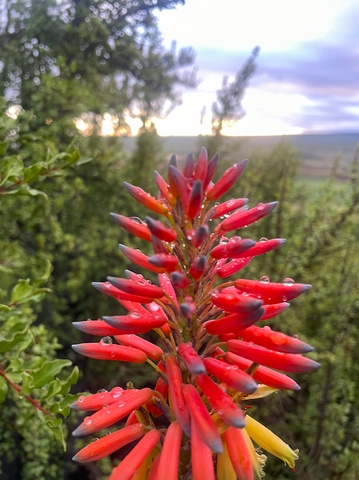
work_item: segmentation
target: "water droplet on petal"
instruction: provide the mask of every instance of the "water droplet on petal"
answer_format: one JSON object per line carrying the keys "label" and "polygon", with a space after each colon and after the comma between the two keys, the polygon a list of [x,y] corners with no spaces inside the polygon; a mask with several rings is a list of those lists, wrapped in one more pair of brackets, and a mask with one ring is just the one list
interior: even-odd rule
{"label": "water droplet on petal", "polygon": [[107,337],[103,337],[100,341],[100,344],[107,345],[111,345],[113,342],[111,337],[109,336],[105,336]]}
{"label": "water droplet on petal", "polygon": [[262,203],[260,203],[257,205],[257,209],[259,210],[263,210],[265,207],[266,206]]}
{"label": "water droplet on petal", "polygon": [[134,384],[132,382],[128,382],[127,381],[126,386],[128,389],[133,389],[134,388]]}
{"label": "water droplet on petal", "polygon": [[229,240],[226,236],[222,236],[219,243],[221,244],[225,244],[229,242]]}
{"label": "water droplet on petal", "polygon": [[87,425],[91,425],[92,423],[92,419],[90,417],[86,417],[84,420],[84,424]]}
{"label": "water droplet on petal", "polygon": [[137,217],[130,217],[130,219],[139,224],[142,224],[143,223],[141,219]]}
{"label": "water droplet on petal", "polygon": [[265,242],[269,240],[265,237],[261,237],[259,241],[261,242]]}
{"label": "water droplet on petal", "polygon": [[293,279],[289,277],[285,278],[283,282],[285,286],[286,285],[290,286],[293,285],[295,283]]}
{"label": "water droplet on petal", "polygon": [[270,278],[267,276],[263,276],[261,277],[260,278],[260,282],[268,284],[266,283],[270,283]]}
{"label": "water droplet on petal", "polygon": [[80,396],[77,401],[78,402],[80,403],[84,401],[85,397],[84,396]]}
{"label": "water droplet on petal", "polygon": [[295,339],[298,339],[299,338],[297,334],[295,334],[291,336]]}
{"label": "water droplet on petal", "polygon": [[282,301],[285,302],[287,301],[287,296],[284,295],[282,298]]}
{"label": "water droplet on petal", "polygon": [[99,393],[107,393],[107,390],[105,389],[100,389],[96,392]]}

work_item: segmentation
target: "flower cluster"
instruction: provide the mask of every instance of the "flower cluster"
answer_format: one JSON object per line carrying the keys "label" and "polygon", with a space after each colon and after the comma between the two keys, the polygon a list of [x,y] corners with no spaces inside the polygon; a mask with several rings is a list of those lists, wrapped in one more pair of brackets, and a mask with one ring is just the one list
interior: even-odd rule
{"label": "flower cluster", "polygon": [[[129,312],[125,315],[106,316],[102,319],[74,323],[75,327],[86,333],[103,337],[100,342],[74,345],[73,349],[84,356],[96,359],[149,364],[157,371],[158,378],[155,388],[115,388],[80,398],[72,405],[74,409],[95,412],[85,418],[72,435],[87,435],[107,428],[127,418],[125,426],[91,443],[75,455],[74,461],[88,462],[100,459],[136,440],[138,442],[113,471],[109,480],[174,480],[179,478],[198,480],[260,480],[266,458],[254,445],[253,441],[264,450],[282,459],[293,469],[298,454],[274,434],[248,414],[245,402],[265,396],[278,390],[296,390],[300,388],[297,383],[283,372],[295,373],[308,372],[319,367],[318,363],[302,355],[313,350],[310,346],[296,338],[272,330],[261,322],[274,317],[289,307],[288,302],[309,289],[310,285],[296,283],[288,277],[283,283],[273,283],[265,276],[258,281],[243,279],[220,282],[243,269],[256,256],[264,254],[280,246],[286,240],[279,238],[254,240],[233,236],[232,232],[256,222],[273,210],[278,202],[261,204],[249,209],[246,197],[218,203],[218,199],[234,185],[246,167],[247,160],[230,167],[216,183],[212,182],[219,160],[218,154],[208,161],[207,152],[203,147],[196,162],[188,155],[183,169],[178,168],[175,155],[170,160],[167,181],[156,171],[154,176],[159,191],[157,199],[136,186],[125,183],[126,190],[140,203],[163,218],[163,222],[149,217],[144,221],[112,213],[115,221],[128,232],[152,244],[155,253],[149,257],[138,250],[120,244],[121,251],[131,262],[158,275],[158,285],[154,285],[140,274],[126,270],[126,278],[109,277],[107,282],[93,284],[96,289],[116,299]],[[141,336],[151,331],[157,335],[157,341],[153,343]],[[209,225],[216,225],[211,234]]]}

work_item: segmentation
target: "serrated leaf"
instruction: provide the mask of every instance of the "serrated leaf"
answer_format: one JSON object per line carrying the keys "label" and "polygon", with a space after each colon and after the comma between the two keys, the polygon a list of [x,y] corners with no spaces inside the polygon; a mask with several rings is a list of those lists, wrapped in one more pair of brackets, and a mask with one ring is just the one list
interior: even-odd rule
{"label": "serrated leaf", "polygon": [[3,403],[5,400],[7,395],[8,389],[8,384],[3,376],[0,376],[0,403]]}
{"label": "serrated leaf", "polygon": [[73,363],[69,360],[56,359],[51,361],[45,361],[39,370],[33,374],[34,378],[34,388],[41,388],[51,380],[64,368],[71,365]]}

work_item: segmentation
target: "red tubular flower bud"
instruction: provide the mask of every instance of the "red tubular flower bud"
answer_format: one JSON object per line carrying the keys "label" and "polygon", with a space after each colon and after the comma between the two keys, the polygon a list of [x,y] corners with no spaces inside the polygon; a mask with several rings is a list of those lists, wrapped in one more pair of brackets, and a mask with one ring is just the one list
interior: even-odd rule
{"label": "red tubular flower bud", "polygon": [[194,162],[193,154],[188,154],[186,158],[186,160],[183,172],[184,176],[188,178],[193,178]]}
{"label": "red tubular flower bud", "polygon": [[155,180],[156,184],[163,197],[164,197],[171,205],[173,201],[173,197],[170,195],[169,190],[169,186],[162,176],[156,171],[154,172]]}
{"label": "red tubular flower bud", "polygon": [[265,304],[275,304],[291,300],[297,297],[311,288],[311,285],[307,284],[293,283],[269,283],[269,281],[259,281],[240,279],[235,281],[235,287],[242,292],[253,294],[262,298]]}
{"label": "red tubular flower bud", "polygon": [[239,340],[229,340],[226,345],[229,351],[244,357],[257,363],[286,372],[301,373],[312,371],[320,367],[320,364],[311,359],[299,355],[282,353],[270,350],[269,349]]}
{"label": "red tubular flower bud", "polygon": [[164,361],[167,375],[168,376],[169,390],[171,398],[172,406],[173,410],[178,421],[186,435],[190,438],[190,418],[189,413],[182,390],[182,378],[181,371],[176,359],[172,356],[168,355]]}
{"label": "red tubular flower bud", "polygon": [[245,424],[244,416],[241,410],[233,401],[230,396],[223,392],[221,389],[209,376],[204,374],[196,376],[196,381],[199,387],[207,398],[209,402],[222,420],[228,425],[238,428],[243,428]]}
{"label": "red tubular flower bud", "polygon": [[191,384],[185,384],[183,387],[183,391],[191,416],[191,434],[193,434],[193,428],[196,428],[203,442],[215,453],[221,453],[223,449],[221,437],[217,428],[201,398],[195,387]]}
{"label": "red tubular flower bud", "polygon": [[215,232],[227,232],[241,228],[245,227],[257,221],[269,213],[277,206],[278,202],[265,203],[267,204],[260,203],[255,207],[249,210],[245,210],[245,207],[237,212],[232,214],[216,227]]}
{"label": "red tubular flower bud", "polygon": [[176,192],[178,192],[178,196],[181,198],[184,211],[188,211],[189,194],[188,181],[186,177],[182,173],[182,172],[172,165],[169,165],[169,171],[170,175],[169,177],[171,188],[174,187]]}
{"label": "red tubular flower bud", "polygon": [[194,176],[195,180],[198,180],[203,184],[206,178],[208,162],[208,154],[206,148],[202,147],[195,166],[194,172]]}
{"label": "red tubular flower bud", "polygon": [[175,270],[179,262],[177,257],[171,254],[159,253],[161,254],[157,254],[153,255],[148,259],[150,263],[151,264],[157,267],[159,267],[168,271],[172,271]]}
{"label": "red tubular flower bud", "polygon": [[175,231],[171,228],[166,228],[163,224],[162,222],[155,220],[150,217],[147,216],[146,219],[147,226],[151,233],[161,240],[167,242],[171,242],[175,241],[177,236]]}
{"label": "red tubular flower bud", "polygon": [[251,313],[247,314],[243,313],[235,313],[219,319],[215,320],[209,320],[202,325],[206,328],[207,332],[213,335],[222,335],[234,332],[240,332],[245,329],[246,329],[255,323],[260,320],[265,311],[263,306]]}
{"label": "red tubular flower bud", "polygon": [[173,286],[177,288],[182,289],[186,288],[190,283],[185,274],[181,272],[172,272],[170,275],[171,283],[172,281]]}
{"label": "red tubular flower bud", "polygon": [[245,342],[251,342],[272,350],[285,353],[298,354],[307,353],[312,351],[314,348],[296,338],[286,335],[282,333],[273,331],[269,326],[259,327],[251,326],[239,334]]}
{"label": "red tubular flower bud", "polygon": [[152,271],[156,273],[161,273],[165,270],[162,268],[160,268],[150,263],[148,257],[141,252],[130,247],[124,246],[126,245],[119,244],[119,247],[122,253],[132,262],[148,270]]}
{"label": "red tubular flower bud", "polygon": [[151,399],[153,394],[152,390],[148,388],[146,388],[136,391],[131,395],[127,396],[124,401],[120,400],[108,406],[103,408],[90,416],[86,417],[77,429],[73,432],[72,436],[80,436],[90,434],[108,427],[112,425],[131,413],[134,410],[146,403]]}
{"label": "red tubular flower bud", "polygon": [[136,312],[132,312],[128,315],[122,316],[103,316],[104,321],[115,328],[118,328],[128,334],[135,334],[146,333],[155,328],[158,328],[165,324],[166,320],[164,319],[162,315],[143,315]]}
{"label": "red tubular flower bud", "polygon": [[82,411],[86,411],[99,410],[105,406],[119,401],[119,399],[123,400],[135,391],[139,391],[134,389],[128,390],[124,390],[120,387],[115,387],[109,392],[105,391],[92,394],[88,396],[80,396],[77,401],[70,405],[70,407],[76,410]]}
{"label": "red tubular flower bud", "polygon": [[217,182],[207,193],[207,198],[212,201],[216,200],[228,191],[236,182],[241,175],[248,164],[248,160],[243,160],[242,162],[235,164],[227,170]]}
{"label": "red tubular flower bud", "polygon": [[190,343],[182,343],[178,346],[178,350],[188,369],[193,375],[201,374],[206,373],[206,369],[202,360],[196,351]]}
{"label": "red tubular flower bud", "polygon": [[245,438],[241,430],[233,427],[229,427],[224,433],[224,438],[227,446],[230,459],[238,480],[254,480],[252,464],[250,452]]}
{"label": "red tubular flower bud", "polygon": [[184,302],[179,305],[180,309],[180,312],[183,317],[189,320],[191,319],[194,314],[196,310],[196,305],[193,303],[188,302]]}
{"label": "red tubular flower bud", "polygon": [[[252,376],[258,383],[261,383],[273,388],[279,389],[290,390],[299,390],[300,386],[291,378],[281,373],[275,371],[269,368],[263,366],[259,366]],[[248,368],[252,365],[252,361],[246,359],[235,354],[231,352],[226,352],[224,358],[227,362],[236,365],[240,368],[244,370]]]}
{"label": "red tubular flower bud", "polygon": [[196,229],[195,234],[192,240],[192,244],[197,248],[201,246],[204,241],[209,237],[209,229],[207,225],[201,225]]}
{"label": "red tubular flower bud", "polygon": [[192,466],[192,470],[193,480],[215,480],[214,467],[213,468],[212,451],[206,444],[203,440],[196,425],[193,422],[191,425],[191,448]]}
{"label": "red tubular flower bud", "polygon": [[178,422],[174,422],[168,427],[163,446],[157,472],[157,480],[178,480],[179,462],[180,452],[182,436],[182,430],[180,425]]}
{"label": "red tubular flower bud", "polygon": [[155,447],[159,442],[161,435],[157,430],[152,430],[144,436],[140,441],[124,459],[118,466],[114,468],[108,480],[131,480],[135,473],[149,454]]}
{"label": "red tubular flower bud", "polygon": [[140,280],[136,280],[126,279],[114,277],[107,277],[107,280],[114,286],[120,290],[133,295],[139,295],[144,297],[155,298],[162,298],[165,294],[163,290],[159,287],[150,283],[144,279]]}
{"label": "red tubular flower bud", "polygon": [[168,251],[162,241],[154,235],[152,235],[151,238],[154,253],[168,253]]}
{"label": "red tubular flower bud", "polygon": [[72,349],[78,353],[86,357],[101,360],[122,361],[136,363],[145,363],[147,359],[147,355],[143,351],[123,346],[99,342],[101,343],[87,343],[72,345]]}
{"label": "red tubular flower bud", "polygon": [[160,359],[163,353],[162,349],[156,345],[136,335],[132,334],[126,334],[124,335],[115,335],[115,339],[121,344],[125,346],[132,347],[139,350],[143,351],[147,356],[149,358],[156,361]]}
{"label": "red tubular flower bud", "polygon": [[207,257],[204,255],[202,255],[196,259],[192,264],[189,271],[191,276],[196,280],[198,280],[203,274],[205,270],[207,262]]}
{"label": "red tubular flower bud", "polygon": [[91,285],[102,293],[104,293],[109,296],[115,298],[120,301],[120,300],[141,303],[147,303],[153,301],[150,298],[142,296],[129,294],[120,290],[115,287],[109,282],[92,282]]}
{"label": "red tubular flower bud", "polygon": [[171,282],[167,275],[165,274],[159,274],[158,276],[160,285],[161,287],[166,293],[173,301],[175,305],[179,308],[177,297]]}
{"label": "red tubular flower bud", "polygon": [[219,268],[217,272],[218,276],[221,278],[226,278],[241,270],[250,263],[253,258],[254,257],[246,257],[236,260],[232,260]]}
{"label": "red tubular flower bud", "polygon": [[282,303],[267,305],[262,306],[265,310],[265,312],[261,319],[262,320],[266,320],[274,317],[286,310],[290,305],[290,304],[286,302],[282,302]]}
{"label": "red tubular flower bud", "polygon": [[213,303],[220,308],[228,312],[237,313],[251,313],[260,308],[263,302],[260,300],[249,296],[245,296],[240,294],[235,289],[230,288],[222,290],[220,293],[212,293],[211,298]]}
{"label": "red tubular flower bud", "polygon": [[204,182],[203,189],[205,191],[212,180],[216,172],[219,160],[219,155],[220,154],[216,153],[209,162],[207,166],[207,170],[206,177]]}
{"label": "red tubular flower bud", "polygon": [[72,325],[77,329],[85,333],[92,335],[101,336],[100,337],[117,335],[123,333],[123,331],[119,329],[112,327],[102,320],[100,319],[98,320],[90,320],[79,322],[72,322]]}
{"label": "red tubular flower bud", "polygon": [[[156,397],[156,392],[160,393],[164,399],[165,401],[167,398],[168,390],[168,386],[166,382],[160,377],[157,380],[155,388],[154,397]],[[148,411],[152,416],[157,417],[161,416],[162,415],[162,411],[154,405],[150,403],[146,405]]]}
{"label": "red tubular flower bud", "polygon": [[136,415],[136,411],[135,410],[131,412],[126,421],[125,425],[126,427],[138,423],[138,420]]}
{"label": "red tubular flower bud", "polygon": [[250,239],[242,239],[239,237],[233,237],[226,243],[221,243],[211,250],[210,254],[214,259],[228,258],[233,258],[237,255],[247,251],[257,243]]}
{"label": "red tubular flower bud", "polygon": [[269,239],[271,240],[264,239],[260,241],[255,243],[251,248],[244,253],[240,252],[232,257],[234,258],[239,258],[249,256],[251,257],[261,255],[269,252],[277,248],[287,241],[283,238],[277,238],[275,239]]}
{"label": "red tubular flower bud", "polygon": [[124,181],[124,185],[126,189],[130,194],[134,198],[140,203],[150,210],[156,212],[154,213],[163,214],[167,213],[167,207],[163,205],[151,195],[143,190],[142,188],[132,185]]}
{"label": "red tubular flower bud", "polygon": [[234,210],[241,208],[247,204],[249,200],[247,199],[249,198],[239,198],[237,199],[232,199],[216,206],[212,208],[213,212],[212,219],[213,217],[213,219],[221,217],[233,211]]}
{"label": "red tubular flower bud", "polygon": [[201,210],[203,193],[203,186],[201,181],[200,180],[196,180],[193,185],[190,193],[187,212],[187,216],[191,219],[193,219],[198,215]]}
{"label": "red tubular flower bud", "polygon": [[73,460],[81,463],[85,463],[99,460],[128,444],[142,437],[146,433],[142,424],[137,423],[129,426],[115,432],[109,434],[102,438],[92,442],[77,453],[72,459]]}
{"label": "red tubular flower bud", "polygon": [[203,360],[205,367],[210,374],[216,377],[219,381],[224,383],[230,387],[240,392],[250,394],[256,391],[257,387],[257,384],[250,375],[241,370],[235,365],[229,365],[222,361],[217,359],[208,357]]}
{"label": "red tubular flower bud", "polygon": [[148,242],[151,242],[151,234],[149,230],[145,224],[141,221],[132,218],[128,218],[124,216],[113,213],[111,213],[111,217],[115,220],[115,222],[127,231],[132,234]]}

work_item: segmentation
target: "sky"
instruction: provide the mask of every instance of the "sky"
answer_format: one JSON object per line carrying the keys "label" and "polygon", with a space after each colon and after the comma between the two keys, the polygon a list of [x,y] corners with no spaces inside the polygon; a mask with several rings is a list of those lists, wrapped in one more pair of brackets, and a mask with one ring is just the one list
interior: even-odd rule
{"label": "sky", "polygon": [[[196,89],[183,92],[183,103],[163,120],[158,120],[157,126],[160,136],[211,134],[211,107],[216,98],[216,90],[221,87],[223,75],[228,75],[231,81],[256,45],[262,49],[257,61],[257,71],[246,92],[243,102],[246,116],[233,126],[224,128],[225,135],[281,135],[330,132],[359,132],[359,0],[186,0],[186,4],[175,9],[158,13],[159,27],[162,33],[164,46],[169,48],[173,40],[177,41],[177,48],[191,46],[196,50],[197,77],[201,81]],[[200,119],[203,107],[207,108],[201,125]]]}

